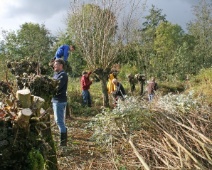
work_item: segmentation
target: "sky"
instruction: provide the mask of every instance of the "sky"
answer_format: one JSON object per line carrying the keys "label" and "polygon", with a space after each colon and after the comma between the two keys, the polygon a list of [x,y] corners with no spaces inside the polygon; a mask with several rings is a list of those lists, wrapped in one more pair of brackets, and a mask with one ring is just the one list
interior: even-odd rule
{"label": "sky", "polygon": [[[21,25],[27,22],[37,23],[40,24],[44,24],[49,31],[55,36],[59,31],[62,31],[66,29],[65,19],[67,16],[68,10],[70,10],[70,2],[76,1],[78,0],[18,0],[0,0],[0,30],[6,30],[11,31],[19,29]],[[186,28],[186,24],[191,21],[194,17],[192,13],[192,6],[197,4],[198,0],[147,0],[147,6],[150,7],[153,3],[158,9],[162,9],[162,14],[166,14],[166,19],[174,24],[178,24],[185,30]]]}

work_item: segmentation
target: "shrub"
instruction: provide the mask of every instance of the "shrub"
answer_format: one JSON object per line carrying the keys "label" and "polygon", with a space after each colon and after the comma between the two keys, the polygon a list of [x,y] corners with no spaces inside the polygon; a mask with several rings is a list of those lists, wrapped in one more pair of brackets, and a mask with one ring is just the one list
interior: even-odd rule
{"label": "shrub", "polygon": [[38,150],[33,149],[29,152],[28,156],[28,160],[29,168],[31,170],[43,170],[44,168],[44,159],[42,155]]}

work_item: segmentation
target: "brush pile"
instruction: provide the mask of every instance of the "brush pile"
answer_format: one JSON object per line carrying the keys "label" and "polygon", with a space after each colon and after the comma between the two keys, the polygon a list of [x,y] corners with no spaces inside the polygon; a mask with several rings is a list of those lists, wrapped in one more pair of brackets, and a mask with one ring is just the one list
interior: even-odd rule
{"label": "brush pile", "polygon": [[175,95],[169,94],[165,96],[159,96],[151,103],[139,100],[132,97],[125,100],[125,102],[119,103],[119,106],[111,112],[106,111],[96,116],[94,120],[90,124],[94,130],[94,134],[92,138],[100,144],[106,147],[113,156],[113,160],[119,159],[118,164],[114,162],[117,167],[121,166],[127,169],[192,169],[212,169],[212,108],[205,103],[200,99],[194,99],[191,92],[189,95]]}
{"label": "brush pile", "polygon": [[23,73],[23,75],[17,76],[16,77],[16,82],[19,90],[20,89],[29,88],[32,94],[39,96],[43,96],[41,97],[49,101],[54,94],[56,93],[58,85],[59,82],[53,79],[48,76],[44,75],[38,75],[32,74],[28,75],[27,73]]}
{"label": "brush pile", "polygon": [[[48,98],[48,99],[52,97],[52,95],[56,93],[57,89],[58,81],[53,80],[53,79],[46,75],[45,74],[45,73],[47,69],[39,64],[39,63],[34,61],[24,60],[23,59],[19,61],[15,61],[17,60],[7,62],[7,67],[10,71],[16,78],[17,89],[29,88],[32,94],[35,95],[40,96],[46,99]],[[7,85],[8,83],[6,82],[5,84]]]}
{"label": "brush pile", "polygon": [[40,64],[40,63],[36,61],[32,61],[28,58],[24,59],[18,60],[15,60],[7,61],[7,67],[13,75],[18,76],[22,75],[23,73],[34,74],[46,74],[46,72],[47,72],[49,68],[45,67],[41,65]]}

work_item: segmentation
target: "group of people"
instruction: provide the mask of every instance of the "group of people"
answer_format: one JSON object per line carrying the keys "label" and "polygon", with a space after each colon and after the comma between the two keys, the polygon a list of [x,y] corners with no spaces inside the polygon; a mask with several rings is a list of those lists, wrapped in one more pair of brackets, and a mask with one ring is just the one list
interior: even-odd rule
{"label": "group of people", "polygon": [[[65,125],[65,117],[67,102],[67,97],[68,77],[67,73],[64,71],[68,61],[69,52],[75,50],[75,46],[71,45],[63,45],[58,48],[58,49],[53,60],[53,66],[54,72],[53,79],[58,80],[59,80],[59,86],[57,92],[53,97],[52,99],[52,103],[54,115],[55,122],[57,123],[59,129],[60,135],[60,146],[67,146],[67,128]],[[114,105],[116,106],[118,100],[124,100],[125,98],[126,93],[124,88],[122,84],[117,80],[116,76],[112,73],[109,76],[107,87],[108,93],[112,95],[114,99]],[[91,84],[92,84],[93,80],[90,80],[89,76],[93,72],[89,72],[83,71],[80,83],[81,83],[82,95],[83,101],[83,105],[86,106],[91,107],[91,96],[89,90]],[[152,78],[148,83],[147,89],[148,91],[149,100],[151,101],[153,98],[157,83],[155,82],[155,78]]]}
{"label": "group of people", "polygon": [[[116,105],[118,100],[124,100],[126,94],[125,90],[123,86],[117,79],[112,72],[109,76],[107,87],[108,94],[110,94],[113,96],[114,102],[115,107]],[[89,72],[83,71],[80,83],[81,83],[82,94],[83,102],[82,101],[83,106],[86,106],[91,107],[91,96],[89,90],[91,83],[92,85],[93,80],[92,79],[91,81],[89,77],[92,72]]]}
{"label": "group of people", "polygon": [[[119,99],[124,100],[126,94],[123,85],[119,82],[117,81],[116,76],[115,78],[112,72],[109,76],[107,87],[109,95],[110,94],[112,94],[115,100],[115,105],[117,104],[117,100]],[[156,91],[158,87],[156,81],[155,82],[155,77],[153,77],[148,81],[147,82],[146,89],[148,96],[148,100],[151,102],[154,97]],[[145,82],[145,76],[143,75],[137,76],[139,75],[135,75],[136,79],[138,79],[139,82],[141,86],[141,90],[140,94],[143,95],[143,89]],[[130,82],[130,89],[132,93],[135,89],[135,83],[132,79],[132,76],[131,73],[128,77],[128,81]]]}
{"label": "group of people", "polygon": [[146,81],[146,78],[144,74],[137,74],[134,76],[131,74],[130,74],[127,76],[128,80],[129,84],[130,82],[130,88],[132,95],[135,90],[135,84],[138,82],[140,85],[140,95],[143,95],[144,93],[144,87],[146,83],[146,89],[148,96],[149,101],[153,101],[152,100],[158,87],[157,88],[157,84],[155,80],[155,77],[153,77],[148,81]]}

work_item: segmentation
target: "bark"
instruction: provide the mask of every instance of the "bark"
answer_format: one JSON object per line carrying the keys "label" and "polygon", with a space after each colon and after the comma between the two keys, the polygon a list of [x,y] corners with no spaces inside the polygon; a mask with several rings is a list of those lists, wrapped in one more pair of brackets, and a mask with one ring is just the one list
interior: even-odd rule
{"label": "bark", "polygon": [[103,95],[103,106],[105,107],[109,107],[109,100],[107,86],[108,77],[110,70],[111,69],[106,69],[104,70],[100,68],[98,69],[97,69],[94,71],[92,72],[95,73],[100,80],[101,82],[102,91]]}
{"label": "bark", "polygon": [[20,102],[22,108],[30,108],[31,104],[31,94],[29,89],[21,89],[23,90],[18,90],[16,93],[16,97]]}
{"label": "bark", "polygon": [[25,129],[27,131],[29,125],[29,121],[30,117],[32,114],[32,113],[31,109],[27,108],[25,108],[21,110],[18,112],[18,115],[16,119],[16,124],[17,122],[18,127]]}
{"label": "bark", "polygon": [[40,117],[41,111],[41,109],[44,104],[45,100],[42,98],[37,96],[33,96],[33,94],[31,97],[33,110],[35,110],[35,114],[34,112],[35,116]]}
{"label": "bark", "polygon": [[101,81],[102,90],[103,94],[103,106],[108,107],[109,107],[109,98],[107,88],[107,77],[104,77]]}

